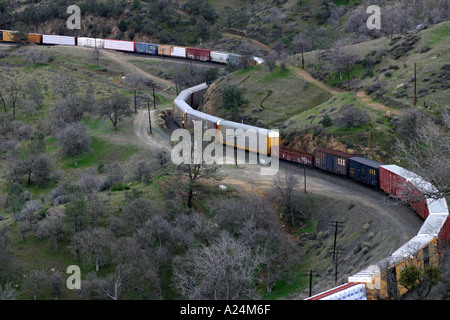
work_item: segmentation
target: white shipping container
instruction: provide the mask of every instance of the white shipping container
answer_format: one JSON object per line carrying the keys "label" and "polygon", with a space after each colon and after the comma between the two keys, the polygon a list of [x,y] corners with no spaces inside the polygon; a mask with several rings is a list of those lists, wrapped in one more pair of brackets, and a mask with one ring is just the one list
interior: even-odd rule
{"label": "white shipping container", "polygon": [[213,51],[211,53],[211,61],[221,63],[227,63],[228,61],[229,54],[225,52]]}
{"label": "white shipping container", "polygon": [[77,45],[79,46],[83,46],[87,47],[96,48],[100,49],[103,48],[103,39],[88,38],[84,37],[80,37],[79,39],[78,37]]}
{"label": "white shipping container", "polygon": [[75,38],[75,37],[66,36],[50,35],[43,35],[43,44],[48,44],[67,45],[76,45]]}
{"label": "white shipping container", "polygon": [[103,48],[106,49],[135,52],[135,47],[134,42],[117,40],[111,40],[107,39],[109,40],[103,40]]}
{"label": "white shipping container", "polygon": [[186,48],[182,47],[178,47],[174,46],[173,49],[172,53],[171,51],[171,56],[180,57],[186,58]]}

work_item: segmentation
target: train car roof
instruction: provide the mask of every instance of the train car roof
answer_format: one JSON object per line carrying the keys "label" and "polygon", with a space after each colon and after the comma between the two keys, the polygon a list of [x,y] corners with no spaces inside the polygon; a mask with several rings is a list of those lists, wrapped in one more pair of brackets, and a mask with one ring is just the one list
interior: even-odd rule
{"label": "train car roof", "polygon": [[379,167],[381,167],[398,175],[406,180],[415,186],[420,192],[425,193],[435,193],[439,190],[430,183],[415,173],[403,168],[396,165],[382,165]]}
{"label": "train car roof", "polygon": [[270,130],[253,126],[240,123],[232,121],[224,120],[219,123],[222,125],[228,126],[235,129],[241,129],[245,131],[248,130],[254,130],[257,132],[261,132],[266,134],[267,135],[269,134]]}
{"label": "train car roof", "polygon": [[193,115],[204,118],[204,119],[208,119],[209,121],[218,122],[224,119],[211,115],[210,115],[206,113],[193,109],[189,109],[188,111],[187,109],[187,113]]}
{"label": "train car roof", "polygon": [[378,168],[382,164],[378,162],[367,158],[361,157],[352,157],[348,159],[351,160],[373,167]]}
{"label": "train car roof", "polygon": [[335,150],[326,148],[317,148],[316,147],[315,152],[323,152],[338,156],[349,158],[350,157],[355,157],[356,155],[345,152]]}
{"label": "train car roof", "polygon": [[448,206],[445,198],[435,199],[431,198],[427,198],[427,204],[429,211],[430,214],[447,214],[449,213],[448,208]]}
{"label": "train car roof", "polygon": [[437,215],[429,215],[423,224],[418,233],[419,237],[421,235],[427,235],[438,236],[438,235],[444,224],[448,216],[448,214],[441,214]]}
{"label": "train car roof", "polygon": [[191,87],[188,89],[191,93],[207,89],[208,87],[209,86],[205,83],[203,83],[196,86],[192,87]]}

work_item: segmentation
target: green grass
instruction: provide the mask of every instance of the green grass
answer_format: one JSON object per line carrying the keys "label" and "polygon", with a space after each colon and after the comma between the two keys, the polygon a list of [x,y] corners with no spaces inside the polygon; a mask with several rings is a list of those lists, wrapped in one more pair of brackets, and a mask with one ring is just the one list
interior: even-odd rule
{"label": "green grass", "polygon": [[62,168],[66,169],[73,168],[86,168],[94,166],[97,166],[99,162],[104,162],[105,164],[116,161],[125,161],[130,158],[134,154],[140,150],[136,146],[130,145],[122,145],[111,143],[105,140],[95,137],[91,137],[91,152],[77,156],[78,167],[75,167],[73,159],[65,159],[62,164]]}

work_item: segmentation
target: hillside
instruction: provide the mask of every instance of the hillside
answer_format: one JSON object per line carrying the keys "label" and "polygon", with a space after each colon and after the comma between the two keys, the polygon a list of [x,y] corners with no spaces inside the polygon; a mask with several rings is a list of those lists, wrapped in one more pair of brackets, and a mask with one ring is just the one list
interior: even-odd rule
{"label": "hillside", "polygon": [[[231,110],[223,108],[223,91],[225,87],[235,85],[242,91],[243,97],[248,102],[239,110],[239,114],[244,115],[246,123],[280,129],[282,134],[282,143],[287,146],[311,152],[317,147],[331,147],[343,151],[354,152],[384,162],[395,161],[396,153],[394,147],[403,113],[414,105],[414,62],[417,70],[417,107],[429,115],[438,118],[443,109],[447,107],[450,94],[448,69],[449,53],[448,35],[449,31],[449,22],[443,22],[425,30],[415,31],[405,35],[395,35],[392,40],[388,37],[339,48],[339,52],[332,49],[309,52],[304,55],[306,73],[301,68],[300,54],[289,58],[290,65],[284,72],[279,66],[272,72],[265,66],[254,67],[247,70],[238,71],[219,79],[209,90],[202,110],[227,118],[231,117]],[[351,105],[364,112],[367,119],[362,124],[351,127],[337,125],[336,121],[342,116],[342,107]],[[351,92],[347,92],[348,81],[346,67],[341,71],[333,57],[338,54],[345,55],[351,53],[355,62],[350,65]],[[322,123],[325,116],[330,117],[333,123],[328,126]]]}
{"label": "hillside", "polygon": [[[0,1],[0,29],[17,29],[34,32],[131,40],[147,42],[202,46],[231,51],[237,51],[243,35],[248,40],[257,41],[262,44],[259,48],[265,51],[268,46],[277,50],[286,50],[292,53],[299,52],[302,42],[306,51],[328,48],[332,46],[360,42],[378,38],[382,36],[414,30],[418,24],[432,25],[449,19],[448,1],[417,0],[413,6],[408,2],[406,10],[402,8],[403,2],[398,3],[398,9],[410,15],[405,22],[399,12],[380,2],[383,12],[381,30],[368,30],[365,23],[369,15],[365,12],[368,5],[365,1],[285,0],[273,0],[251,1],[235,0],[228,2],[213,0],[163,0],[159,1],[93,0],[80,0],[75,2],[66,0],[18,1]],[[68,30],[65,22],[69,16],[66,12],[67,7],[74,4],[78,5],[81,10],[82,30]]]}

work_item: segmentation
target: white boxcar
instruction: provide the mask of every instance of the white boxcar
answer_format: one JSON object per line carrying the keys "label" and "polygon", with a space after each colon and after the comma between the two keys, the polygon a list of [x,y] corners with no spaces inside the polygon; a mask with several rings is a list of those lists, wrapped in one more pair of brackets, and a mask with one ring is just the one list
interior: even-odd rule
{"label": "white boxcar", "polygon": [[216,51],[212,51],[211,54],[211,61],[221,63],[228,63],[229,53]]}
{"label": "white boxcar", "polygon": [[49,44],[64,45],[68,45],[75,46],[76,44],[76,39],[77,38],[68,36],[50,35],[43,35],[43,44]]}
{"label": "white boxcar", "polygon": [[135,50],[135,42],[129,41],[115,40],[107,39],[103,41],[103,48],[106,49],[123,51],[134,52]]}
{"label": "white boxcar", "polygon": [[185,47],[181,47],[173,46],[172,53],[171,51],[171,56],[180,57],[186,58],[186,49]]}
{"label": "white boxcar", "polygon": [[88,38],[84,37],[79,37],[77,43],[78,46],[82,46],[94,48],[99,48],[99,49],[103,48],[103,39]]}

